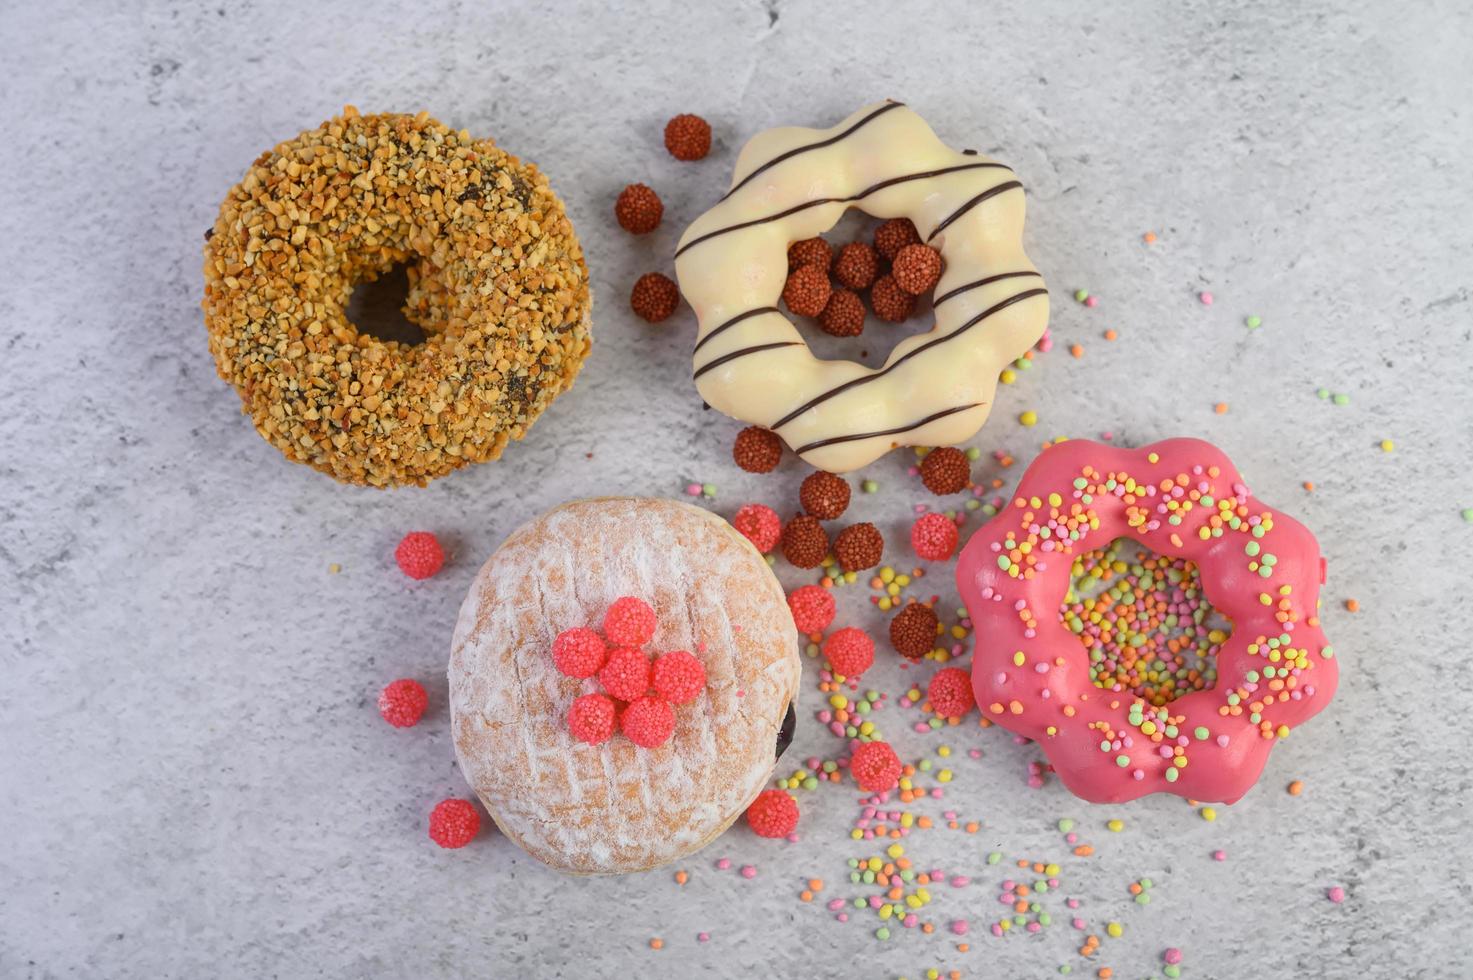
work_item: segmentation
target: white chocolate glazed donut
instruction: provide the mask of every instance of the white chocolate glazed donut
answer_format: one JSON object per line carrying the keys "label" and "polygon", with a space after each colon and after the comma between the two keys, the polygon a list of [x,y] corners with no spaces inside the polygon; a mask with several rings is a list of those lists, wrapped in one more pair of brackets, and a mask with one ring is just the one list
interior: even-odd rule
{"label": "white chocolate glazed donut", "polygon": [[[678,284],[700,322],[692,369],[699,392],[708,404],[735,418],[772,429],[810,465],[833,472],[851,472],[901,445],[944,445],[965,441],[986,422],[1000,370],[1038,340],[1046,327],[1049,305],[1044,281],[1023,251],[1024,194],[1011,169],[985,156],[946,148],[916,112],[889,100],[862,108],[830,130],[785,127],[767,130],[750,139],[739,156],[728,193],[686,230],[675,253]],[[881,218],[908,217],[943,258],[946,269],[935,289],[935,323],[930,331],[901,340],[880,368],[816,358],[793,323],[776,306],[787,278],[787,245],[832,229],[849,206]]]}

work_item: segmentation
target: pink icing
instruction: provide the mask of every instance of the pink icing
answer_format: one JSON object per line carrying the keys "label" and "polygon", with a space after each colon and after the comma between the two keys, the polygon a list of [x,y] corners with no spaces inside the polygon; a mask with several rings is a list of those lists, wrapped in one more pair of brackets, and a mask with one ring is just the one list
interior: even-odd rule
{"label": "pink icing", "polygon": [[[1062,782],[1079,797],[1096,802],[1119,802],[1162,791],[1201,801],[1236,802],[1256,781],[1276,740],[1326,707],[1336,690],[1338,665],[1317,620],[1317,602],[1324,569],[1315,537],[1295,520],[1255,500],[1226,455],[1205,441],[1173,438],[1135,451],[1076,439],[1050,446],[1031,464],[1013,498],[967,542],[957,566],[958,589],[975,625],[974,689],[983,714],[1015,734],[1038,741]],[[1234,625],[1218,654],[1216,685],[1155,707],[1128,691],[1107,691],[1092,684],[1087,651],[1056,615],[1069,585],[1072,555],[1104,545],[1126,536],[1160,553],[1196,562],[1206,599]],[[1138,704],[1147,725],[1131,723],[1131,704]],[[1027,542],[1034,537],[1028,554],[1006,544]],[[1078,525],[1071,541],[1066,523],[1072,516]]]}

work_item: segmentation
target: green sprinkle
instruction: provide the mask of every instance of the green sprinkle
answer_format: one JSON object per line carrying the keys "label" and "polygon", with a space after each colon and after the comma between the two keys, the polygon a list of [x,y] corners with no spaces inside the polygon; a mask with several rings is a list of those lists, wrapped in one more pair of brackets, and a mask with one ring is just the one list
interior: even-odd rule
{"label": "green sprinkle", "polygon": [[1332,400],[1333,404],[1339,406],[1343,406],[1350,403],[1350,397],[1348,394],[1340,393],[1333,394]]}
{"label": "green sprinkle", "polygon": [[999,568],[1005,571],[1011,567],[1011,559],[1006,555],[1002,555],[1000,554],[997,559],[997,564]]}
{"label": "green sprinkle", "polygon": [[869,479],[865,479],[861,484],[862,491],[866,493],[874,493],[878,491],[879,485],[875,480]]}
{"label": "green sprinkle", "polygon": [[976,447],[968,447],[965,451],[967,458],[972,461],[978,460],[981,456],[981,450]]}
{"label": "green sprinkle", "polygon": [[1261,547],[1257,541],[1248,541],[1245,546],[1245,553],[1250,556],[1256,556],[1260,553]]}
{"label": "green sprinkle", "polygon": [[702,491],[703,495],[709,498],[714,498],[716,495],[717,489],[714,484],[707,483],[702,485]]}
{"label": "green sprinkle", "polygon": [[1171,783],[1176,782],[1179,776],[1179,771],[1174,767],[1166,769],[1165,776],[1166,780]]}
{"label": "green sprinkle", "polygon": [[818,782],[817,778],[813,776],[809,776],[803,780],[802,786],[806,790],[815,790],[818,786]]}
{"label": "green sprinkle", "polygon": [[974,498],[967,500],[964,505],[965,509],[969,511],[974,511],[980,508],[982,505],[980,501]]}
{"label": "green sprinkle", "polygon": [[1461,511],[1461,517],[1464,522],[1469,523],[1473,523],[1473,508],[1466,508]]}
{"label": "green sprinkle", "polygon": [[877,929],[874,934],[876,939],[883,941],[890,939],[890,930],[886,927],[882,926]]}
{"label": "green sprinkle", "polygon": [[1144,891],[1135,896],[1135,903],[1142,905],[1149,904],[1151,900],[1151,896]]}
{"label": "green sprinkle", "polygon": [[1262,324],[1262,318],[1256,315],[1248,315],[1245,320],[1245,325],[1250,329],[1258,329]]}
{"label": "green sprinkle", "polygon": [[1330,399],[1331,393],[1328,389],[1322,387],[1316,390],[1317,397],[1322,400]]}
{"label": "green sprinkle", "polygon": [[1205,726],[1196,726],[1193,733],[1195,738],[1200,741],[1208,739],[1210,735],[1210,731]]}
{"label": "green sprinkle", "polygon": [[1059,966],[1058,970],[1060,974],[1065,975],[1072,973],[1072,966],[1066,963]]}
{"label": "green sprinkle", "polygon": [[987,863],[990,865],[995,865],[1000,862],[1003,856],[1001,852],[993,851],[988,854],[987,859]]}
{"label": "green sprinkle", "polygon": [[1128,756],[1123,754],[1116,756],[1115,761],[1117,765],[1122,768],[1126,767],[1130,764],[1130,760]]}
{"label": "green sprinkle", "polygon": [[1181,968],[1177,965],[1164,965],[1163,970],[1164,975],[1171,980],[1177,980],[1181,975]]}
{"label": "green sprinkle", "polygon": [[921,759],[918,765],[919,769],[924,772],[930,772],[934,766],[930,759]]}
{"label": "green sprinkle", "polygon": [[1143,889],[1149,889],[1153,887],[1153,883],[1151,879],[1147,878],[1142,878],[1139,882]]}
{"label": "green sprinkle", "polygon": [[1081,303],[1087,300],[1089,296],[1089,292],[1085,289],[1077,289],[1074,294],[1074,298]]}

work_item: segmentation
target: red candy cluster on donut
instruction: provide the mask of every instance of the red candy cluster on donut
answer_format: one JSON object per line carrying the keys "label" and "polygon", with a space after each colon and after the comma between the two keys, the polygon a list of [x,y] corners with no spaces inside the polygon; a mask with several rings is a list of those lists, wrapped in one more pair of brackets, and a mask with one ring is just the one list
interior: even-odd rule
{"label": "red candy cluster on donut", "polygon": [[[972,684],[983,715],[1017,734],[1040,742],[1059,777],[1077,795],[1095,802],[1120,802],[1161,790],[1201,801],[1235,801],[1249,789],[1262,770],[1273,745],[1328,704],[1337,686],[1338,666],[1317,615],[1323,564],[1315,537],[1296,521],[1256,500],[1224,453],[1202,440],[1172,439],[1133,451],[1079,440],[1050,446],[1029,468],[1009,505],[970,539],[958,561],[957,582],[976,629]],[[1215,683],[1200,690],[1183,684],[1150,701],[1106,669],[1097,672],[1084,645],[1062,618],[1075,561],[1121,537],[1198,568],[1203,596],[1233,625],[1217,652]]]}
{"label": "red candy cluster on donut", "polygon": [[651,749],[665,742],[673,733],[675,722],[674,705],[693,701],[706,687],[705,665],[689,651],[668,651],[653,662],[642,648],[652,639],[658,625],[654,609],[637,597],[621,597],[611,604],[603,617],[603,636],[589,627],[574,627],[563,631],[555,639],[551,650],[558,670],[567,676],[581,679],[596,678],[604,691],[586,694],[574,700],[569,710],[568,725],[575,739],[595,745],[611,737],[616,727],[638,746]]}

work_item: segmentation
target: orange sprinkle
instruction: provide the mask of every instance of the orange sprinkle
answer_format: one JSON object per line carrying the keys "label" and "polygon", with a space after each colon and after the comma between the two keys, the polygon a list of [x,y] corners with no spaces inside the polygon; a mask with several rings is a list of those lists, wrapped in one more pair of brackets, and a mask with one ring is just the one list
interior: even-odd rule
{"label": "orange sprinkle", "polygon": [[1345,609],[1352,613],[1358,612],[1360,608],[1359,601],[1353,598],[1345,599]]}
{"label": "orange sprinkle", "polygon": [[1113,970],[1108,967],[1101,967],[1097,972],[1097,976],[1102,980],[1109,980],[1113,975]]}
{"label": "orange sprinkle", "polygon": [[682,869],[675,872],[674,877],[675,882],[679,885],[684,885],[688,880],[688,873]]}
{"label": "orange sprinkle", "polygon": [[1304,783],[1300,780],[1292,780],[1287,787],[1287,792],[1292,796],[1298,796],[1302,794]]}
{"label": "orange sprinkle", "polygon": [[654,950],[659,950],[663,948],[663,940],[659,938],[652,938],[649,942],[649,947]]}
{"label": "orange sprinkle", "polygon": [[927,816],[921,816],[916,819],[917,826],[923,829],[930,829],[933,825],[932,820]]}
{"label": "orange sprinkle", "polygon": [[815,892],[823,891],[824,883],[822,879],[815,878],[808,881],[808,888]]}
{"label": "orange sprinkle", "polygon": [[1092,855],[1094,851],[1093,847],[1090,845],[1081,845],[1073,849],[1074,855],[1084,857]]}
{"label": "orange sprinkle", "polygon": [[1313,482],[1309,481],[1304,481],[1302,485],[1305,491],[1309,492],[1313,492],[1315,488]]}
{"label": "orange sprinkle", "polygon": [[1219,402],[1214,407],[1214,411],[1220,415],[1228,413],[1228,404],[1224,402]]}
{"label": "orange sprinkle", "polygon": [[805,890],[800,893],[799,897],[801,901],[806,903],[811,902],[814,896],[812,892],[808,890]]}
{"label": "orange sprinkle", "polygon": [[929,922],[922,924],[922,929],[923,933],[929,934],[934,932],[934,925]]}
{"label": "orange sprinkle", "polygon": [[1077,359],[1082,358],[1084,351],[1082,345],[1075,343],[1070,346],[1069,351],[1071,355]]}
{"label": "orange sprinkle", "polygon": [[957,945],[957,950],[964,953],[969,952],[970,948],[969,944],[965,943],[961,943]]}
{"label": "orange sprinkle", "polygon": [[1118,335],[1117,331],[1112,328],[1105,331],[1103,337],[1108,341],[1113,341],[1117,339]]}
{"label": "orange sprinkle", "polygon": [[1145,244],[1153,244],[1158,238],[1153,231],[1147,231],[1142,235],[1142,239]]}
{"label": "orange sprinkle", "polygon": [[965,826],[965,831],[969,834],[974,834],[978,832],[979,828],[979,824],[976,822],[968,822]]}

